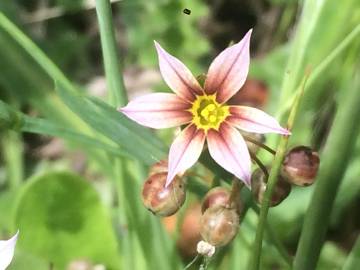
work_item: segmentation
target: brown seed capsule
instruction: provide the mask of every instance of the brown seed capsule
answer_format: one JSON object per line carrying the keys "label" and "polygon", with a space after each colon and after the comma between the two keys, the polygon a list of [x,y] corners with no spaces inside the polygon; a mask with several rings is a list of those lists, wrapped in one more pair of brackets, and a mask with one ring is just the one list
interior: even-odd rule
{"label": "brown seed capsule", "polygon": [[236,210],[228,208],[221,206],[214,206],[207,209],[202,216],[200,222],[200,233],[203,239],[203,240],[216,247],[223,246],[229,243],[236,235],[238,230],[239,224],[239,216]]}
{"label": "brown seed capsule", "polygon": [[185,200],[186,196],[185,185],[183,181],[180,177],[176,176],[169,186],[165,188],[167,173],[157,173],[150,176],[144,183],[142,193],[142,200],[145,207],[154,214],[161,216],[169,216],[173,214],[178,211],[183,204]]}
{"label": "brown seed capsule", "polygon": [[[266,188],[267,179],[263,171],[259,168],[253,172],[251,180],[251,187],[253,195],[257,203],[261,204],[263,200],[263,198]],[[291,185],[287,182],[279,175],[279,178],[274,189],[271,200],[270,205],[271,207],[275,206],[279,204],[290,194],[291,190]]]}
{"label": "brown seed capsule", "polygon": [[205,196],[202,203],[202,208],[201,210],[203,214],[208,208],[216,206],[223,206],[223,207],[236,209],[237,213],[240,214],[243,208],[243,203],[240,198],[240,197],[236,198],[236,202],[229,203],[230,195],[231,197],[231,192],[228,188],[224,187],[217,187],[210,189]]}
{"label": "brown seed capsule", "polygon": [[151,166],[149,172],[149,176],[150,176],[157,173],[163,173],[168,172],[168,161],[166,160],[162,160],[156,163]]}
{"label": "brown seed capsule", "polygon": [[200,231],[200,226],[199,222],[201,217],[201,208],[199,203],[196,203],[187,208],[184,215],[180,229],[179,237],[177,241],[177,246],[183,258],[193,258],[197,253],[196,246],[197,248],[197,243],[201,240]]}
{"label": "brown seed capsule", "polygon": [[318,153],[310,148],[305,146],[297,146],[289,151],[286,156],[283,162],[282,170],[282,174],[287,181],[293,184],[300,186],[308,186],[314,183],[318,171],[320,160]]}

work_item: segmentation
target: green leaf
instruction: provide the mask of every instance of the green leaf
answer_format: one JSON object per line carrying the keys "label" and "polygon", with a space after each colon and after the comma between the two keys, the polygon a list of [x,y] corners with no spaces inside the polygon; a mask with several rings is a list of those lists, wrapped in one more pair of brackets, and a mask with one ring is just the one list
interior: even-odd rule
{"label": "green leaf", "polygon": [[49,268],[49,262],[43,259],[41,259],[26,252],[24,252],[18,248],[16,248],[16,249],[13,261],[7,269],[10,270],[21,270],[26,269],[33,270],[31,269],[42,270],[48,270]]}
{"label": "green leaf", "polygon": [[85,122],[95,130],[107,137],[125,149],[130,154],[131,154],[140,161],[149,165],[154,163],[166,155],[165,148],[162,142],[150,130],[143,128],[127,118],[123,115],[107,104],[97,99],[79,95],[75,95],[66,90],[60,83],[57,87],[58,93],[69,108],[75,113]]}
{"label": "green leaf", "polygon": [[119,261],[116,241],[110,220],[101,204],[98,195],[88,182],[76,175],[66,172],[53,172],[33,177],[24,188],[15,210],[15,225],[20,231],[18,248],[45,259],[62,269],[73,259],[84,258],[88,259],[95,263],[105,264],[110,269],[119,269]]}

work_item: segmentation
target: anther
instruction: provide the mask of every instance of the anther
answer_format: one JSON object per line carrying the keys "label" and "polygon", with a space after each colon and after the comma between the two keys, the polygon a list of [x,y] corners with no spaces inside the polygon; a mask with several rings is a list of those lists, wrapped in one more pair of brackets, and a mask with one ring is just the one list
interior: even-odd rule
{"label": "anther", "polygon": [[216,122],[217,118],[215,115],[210,115],[209,117],[209,121],[212,123]]}
{"label": "anther", "polygon": [[204,116],[202,117],[207,118],[209,114],[209,110],[206,108],[201,111],[201,116]]}
{"label": "anther", "polygon": [[206,108],[209,112],[210,110],[210,112],[215,110],[216,108],[215,104],[209,104]]}

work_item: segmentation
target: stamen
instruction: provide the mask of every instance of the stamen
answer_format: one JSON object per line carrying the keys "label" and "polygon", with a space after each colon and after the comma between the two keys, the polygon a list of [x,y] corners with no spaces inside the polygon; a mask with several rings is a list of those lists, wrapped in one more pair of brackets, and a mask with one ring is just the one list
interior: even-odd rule
{"label": "stamen", "polygon": [[210,112],[215,110],[216,108],[215,104],[209,104],[206,108],[209,112],[210,110]]}
{"label": "stamen", "polygon": [[204,116],[202,117],[207,118],[209,115],[209,110],[207,110],[206,108],[201,111],[201,116]]}
{"label": "stamen", "polygon": [[193,123],[198,127],[196,128],[202,129],[206,131],[210,129],[218,129],[221,124],[230,113],[229,112],[228,106],[220,104],[216,101],[216,95],[203,95],[201,96],[197,96],[190,110],[193,115]]}
{"label": "stamen", "polygon": [[217,118],[215,115],[210,115],[209,117],[209,121],[213,123],[216,122]]}

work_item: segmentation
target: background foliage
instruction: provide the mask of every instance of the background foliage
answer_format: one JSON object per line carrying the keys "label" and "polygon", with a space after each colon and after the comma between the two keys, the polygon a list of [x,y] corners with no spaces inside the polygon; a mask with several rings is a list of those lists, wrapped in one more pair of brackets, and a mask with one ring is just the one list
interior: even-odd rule
{"label": "background foliage", "polygon": [[[142,184],[147,175],[148,166],[165,157],[175,130],[155,132],[138,126],[117,112],[109,100],[105,82],[98,21],[94,1],[46,0],[2,0],[0,4],[0,130],[1,152],[0,175],[0,239],[8,238],[18,227],[21,233],[14,261],[9,269],[66,269],[72,260],[85,259],[94,264],[103,264],[109,269],[182,269],[191,258],[183,251],[192,249],[191,239],[181,240],[185,233],[181,225],[188,212],[197,203],[208,186],[195,177],[189,180],[189,190],[186,204],[177,216],[177,224],[170,229],[170,221],[153,216],[142,206],[140,193]],[[311,71],[289,144],[310,145],[320,152],[321,166],[318,184],[308,188],[294,188],[285,202],[270,210],[268,222],[288,253],[295,257],[295,269],[359,269],[360,247],[359,243],[360,169],[360,142],[356,123],[360,120],[357,108],[360,85],[359,55],[360,51],[360,4],[357,0],[251,1],[220,1],[122,0],[112,4],[113,15],[119,59],[122,65],[127,92],[130,98],[151,91],[169,91],[159,76],[153,40],[157,40],[169,51],[184,61],[195,74],[204,73],[212,58],[232,41],[238,41],[249,28],[254,28],[251,47],[251,78],[260,80],[268,86],[269,98],[265,110],[282,120],[286,118],[297,88],[305,73]],[[239,233],[231,245],[221,250],[210,264],[209,269],[247,269],[257,224],[257,212],[249,208],[241,225]],[[329,208],[329,229],[319,243],[320,258],[316,264],[305,268],[301,258],[307,258],[306,240],[300,240],[299,256],[296,252],[300,237],[312,230],[303,228],[304,219],[310,222]],[[272,238],[267,234],[265,238],[261,265],[262,269],[289,269]],[[276,137],[267,136],[267,144],[276,147]],[[271,162],[270,155],[259,153],[262,161]],[[199,164],[193,170],[202,173],[206,170]],[[192,11],[189,16],[181,12],[185,7]],[[193,221],[186,225],[191,228],[197,224]]]}

